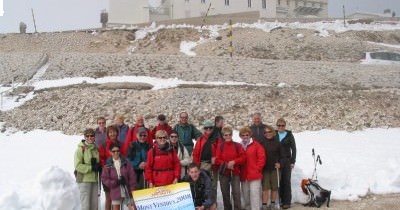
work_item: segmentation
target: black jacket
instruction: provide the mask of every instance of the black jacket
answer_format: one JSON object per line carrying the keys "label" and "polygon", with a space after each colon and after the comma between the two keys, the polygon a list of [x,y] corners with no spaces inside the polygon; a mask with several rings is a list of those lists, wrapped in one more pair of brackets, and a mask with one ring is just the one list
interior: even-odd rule
{"label": "black jacket", "polygon": [[264,134],[264,131],[266,127],[266,125],[262,123],[258,126],[257,126],[253,124],[250,126],[251,132],[252,130],[252,135],[253,139],[257,140],[258,142],[262,144],[263,141],[267,139],[265,138]]}
{"label": "black jacket", "polygon": [[269,172],[275,170],[275,163],[285,164],[284,163],[284,161],[286,157],[285,152],[285,151],[277,136],[273,137],[275,138],[270,139],[266,139],[262,144],[267,155],[266,154],[267,159],[266,163],[264,167],[264,170]]}
{"label": "black jacket", "polygon": [[189,182],[195,207],[203,206],[207,208],[211,207],[216,201],[216,193],[213,188],[211,180],[207,173],[203,171],[201,171],[199,179],[197,181],[193,181],[189,175],[186,175],[181,181],[185,182]]}
{"label": "black jacket", "polygon": [[[296,161],[296,148],[295,139],[291,131],[287,130],[286,129],[287,134],[282,141],[280,141],[284,149],[285,154],[286,158],[288,158],[291,164],[294,164]],[[275,132],[277,132],[277,136],[278,135],[278,131]],[[278,138],[280,137],[276,137]]]}

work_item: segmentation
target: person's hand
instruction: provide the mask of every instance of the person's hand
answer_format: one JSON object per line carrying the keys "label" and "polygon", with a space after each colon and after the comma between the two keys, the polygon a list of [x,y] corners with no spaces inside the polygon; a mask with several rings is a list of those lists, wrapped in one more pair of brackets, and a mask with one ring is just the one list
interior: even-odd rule
{"label": "person's hand", "polygon": [[153,183],[149,183],[149,188],[150,188],[154,187]]}
{"label": "person's hand", "polygon": [[173,181],[173,184],[176,184],[178,181],[176,177]]}
{"label": "person's hand", "polygon": [[227,165],[227,168],[233,170],[235,163],[235,161],[233,160],[231,161],[229,161]]}
{"label": "person's hand", "polygon": [[211,158],[211,162],[214,166],[215,163],[215,159],[217,158],[213,157]]}
{"label": "person's hand", "polygon": [[144,169],[145,167],[146,162],[145,164],[145,162],[141,162],[139,165],[140,170],[141,169]]}
{"label": "person's hand", "polygon": [[290,166],[292,170],[294,168],[295,164],[292,164]]}
{"label": "person's hand", "polygon": [[117,184],[122,185],[126,185],[126,181],[125,177],[122,176],[117,180]]}
{"label": "person's hand", "polygon": [[91,165],[91,167],[92,171],[97,173],[101,171],[102,169],[101,164],[99,163],[95,163]]}
{"label": "person's hand", "polygon": [[275,163],[275,168],[278,169],[280,168],[280,163]]}

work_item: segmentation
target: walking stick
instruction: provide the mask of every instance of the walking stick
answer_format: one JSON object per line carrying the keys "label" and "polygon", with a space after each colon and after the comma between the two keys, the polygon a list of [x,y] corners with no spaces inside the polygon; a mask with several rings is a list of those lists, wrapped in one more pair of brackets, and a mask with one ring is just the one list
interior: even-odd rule
{"label": "walking stick", "polygon": [[100,175],[101,175],[99,171],[98,173],[98,179],[97,177],[98,185],[98,210],[101,210],[101,184]]}
{"label": "walking stick", "polygon": [[[131,209],[129,207],[131,204],[134,208],[135,209],[136,209],[135,204],[133,197],[131,197],[131,191],[130,193],[126,185],[124,185],[124,189],[126,198],[127,199],[126,206],[129,208],[127,209]],[[122,209],[122,204],[121,207]]]}
{"label": "walking stick", "polygon": [[280,169],[276,168],[277,176],[277,182],[278,186],[277,193],[277,201],[278,209],[281,209],[280,203],[280,199],[279,195],[280,191],[280,177],[279,170]]}
{"label": "walking stick", "polygon": [[145,178],[145,173],[143,169],[142,175],[143,181],[143,185],[144,189],[147,189],[148,188],[148,184]]}

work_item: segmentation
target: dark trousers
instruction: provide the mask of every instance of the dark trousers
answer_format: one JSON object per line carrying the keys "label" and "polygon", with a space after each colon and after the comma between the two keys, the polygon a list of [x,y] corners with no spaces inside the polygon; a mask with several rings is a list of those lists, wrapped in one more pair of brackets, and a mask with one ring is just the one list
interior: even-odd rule
{"label": "dark trousers", "polygon": [[136,176],[136,189],[134,190],[139,190],[144,189],[148,186],[145,186],[144,181],[145,183],[143,170],[135,170]]}
{"label": "dark trousers", "polygon": [[[220,175],[220,186],[223,199],[224,209],[225,210],[232,210],[232,209],[236,210],[240,210],[241,208],[240,186],[240,176],[238,175],[231,175],[233,176],[227,175]],[[232,193],[234,205],[234,208],[232,208],[230,187],[232,187]]]}
{"label": "dark trousers", "polygon": [[279,196],[281,201],[281,204],[285,205],[290,205],[291,203],[292,196],[291,191],[291,167],[289,162],[286,163],[282,165],[284,166],[281,168],[279,192]]}

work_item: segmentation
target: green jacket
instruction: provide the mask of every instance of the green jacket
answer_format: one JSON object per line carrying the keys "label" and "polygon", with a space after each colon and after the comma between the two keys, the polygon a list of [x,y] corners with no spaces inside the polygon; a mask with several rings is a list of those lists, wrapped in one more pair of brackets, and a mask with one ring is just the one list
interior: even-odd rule
{"label": "green jacket", "polygon": [[[74,159],[74,163],[75,169],[78,173],[77,177],[82,176],[82,182],[97,182],[98,178],[98,174],[92,171],[91,160],[92,157],[96,158],[97,162],[99,162],[99,153],[97,148],[95,144],[88,144],[84,141],[83,141],[78,144],[78,147],[75,152]],[[82,147],[85,147],[84,152]]]}
{"label": "green jacket", "polygon": [[[194,144],[192,140],[193,139],[198,140],[196,139],[202,136],[201,130],[200,132],[193,124],[189,124],[183,125],[179,123],[174,126],[174,130],[176,130],[177,131],[179,136],[179,140],[187,149],[190,155],[192,153]],[[188,135],[186,136],[187,138],[185,139],[185,129]]]}

